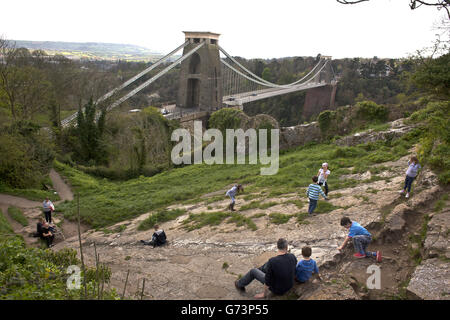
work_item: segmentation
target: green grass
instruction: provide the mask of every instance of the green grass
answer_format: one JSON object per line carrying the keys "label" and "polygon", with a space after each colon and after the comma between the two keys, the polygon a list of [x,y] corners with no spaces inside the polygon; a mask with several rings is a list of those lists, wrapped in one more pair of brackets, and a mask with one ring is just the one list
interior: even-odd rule
{"label": "green grass", "polygon": [[232,215],[230,212],[222,212],[205,212],[197,214],[190,214],[188,219],[183,221],[184,228],[189,231],[196,230],[194,229],[199,229],[205,226],[212,226],[221,224],[225,219]]}
{"label": "green grass", "polygon": [[[328,180],[334,191],[360,184],[360,181],[350,180],[339,181],[339,175],[348,173],[348,168],[359,166],[368,168],[382,159],[394,160],[404,155],[402,150],[397,150],[394,146],[412,146],[415,141],[415,135],[406,135],[405,139],[399,139],[392,141],[380,141],[367,145],[352,147],[340,147],[330,144],[311,145],[298,148],[280,155],[280,167],[277,174],[270,176],[260,175],[260,165],[209,165],[205,164],[186,166],[169,170],[151,177],[142,177],[120,182],[94,178],[67,165],[55,161],[54,168],[69,180],[75,192],[80,194],[80,212],[82,221],[94,228],[108,226],[121,221],[128,220],[146,212],[163,209],[168,206],[198,199],[201,195],[225,189],[230,185],[237,182],[242,183],[246,192],[258,190],[267,190],[265,198],[291,193],[299,193],[311,183],[311,177],[316,174],[322,162],[326,160],[329,164],[332,172]],[[72,220],[76,218],[76,201],[66,202],[58,205],[58,211],[62,211],[65,217]],[[320,202],[317,211],[328,212],[337,208]],[[249,204],[242,206],[241,210],[260,207],[262,201],[253,201]],[[212,202],[225,198],[218,196],[207,200]]]}
{"label": "green grass", "polygon": [[177,209],[173,210],[161,210],[157,212],[152,214],[146,219],[141,222],[138,226],[137,230],[144,231],[142,230],[147,230],[153,227],[157,224],[160,223],[176,219],[178,217],[186,213],[186,209]]}
{"label": "green grass", "polygon": [[293,216],[293,215],[277,213],[270,213],[269,216],[270,222],[274,224],[284,224],[288,222]]}
{"label": "green grass", "polygon": [[249,229],[253,231],[257,230],[257,226],[256,225],[251,218],[245,217],[244,215],[234,212],[230,215],[232,216],[227,220],[227,223],[235,223],[237,227],[241,226],[246,225]]}
{"label": "green grass", "polygon": [[58,194],[54,194],[54,192],[53,191],[34,189],[21,189],[11,188],[1,183],[0,184],[0,193],[2,193],[20,197],[35,201],[43,201],[47,196],[52,202],[60,200],[60,198]]}
{"label": "green grass", "polygon": [[11,218],[19,223],[23,226],[28,226],[28,224],[29,224],[27,219],[21,210],[22,209],[20,209],[16,207],[12,206],[8,208],[8,213]]}
{"label": "green grass", "polygon": [[4,214],[0,208],[0,239],[3,239],[16,236],[14,234],[14,233],[13,229],[4,215]]}
{"label": "green grass", "polygon": [[326,201],[321,201],[319,200],[316,208],[314,211],[314,213],[328,213],[334,210],[341,208],[342,207],[332,205],[332,204]]}

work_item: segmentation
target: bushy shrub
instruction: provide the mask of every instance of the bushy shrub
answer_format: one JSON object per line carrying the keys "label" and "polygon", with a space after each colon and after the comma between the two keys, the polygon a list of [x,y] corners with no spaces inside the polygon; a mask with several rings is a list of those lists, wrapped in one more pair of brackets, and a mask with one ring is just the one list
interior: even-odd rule
{"label": "bushy shrub", "polygon": [[372,122],[378,122],[387,121],[389,113],[388,108],[382,105],[379,105],[374,102],[370,101],[361,101],[356,104],[357,111],[356,112],[358,118],[364,120]]}
{"label": "bushy shrub", "polygon": [[209,120],[209,128],[215,128],[223,132],[227,129],[235,129],[239,128],[241,123],[241,119],[240,114],[242,114],[241,110],[229,108],[224,108],[212,113],[212,114]]}

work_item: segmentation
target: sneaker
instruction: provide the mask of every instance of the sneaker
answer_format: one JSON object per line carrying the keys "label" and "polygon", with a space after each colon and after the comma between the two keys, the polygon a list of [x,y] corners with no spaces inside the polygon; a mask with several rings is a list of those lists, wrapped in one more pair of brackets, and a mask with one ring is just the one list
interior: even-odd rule
{"label": "sneaker", "polygon": [[376,260],[377,262],[381,262],[382,260],[382,256],[380,251],[377,251],[376,254]]}
{"label": "sneaker", "polygon": [[238,279],[237,281],[236,279],[235,284],[236,289],[242,292],[245,292],[245,287],[242,287],[238,286]]}
{"label": "sneaker", "polygon": [[406,193],[406,196],[404,197],[409,198],[409,193]]}
{"label": "sneaker", "polygon": [[400,194],[404,194],[405,192],[405,190],[402,190],[398,193]]}
{"label": "sneaker", "polygon": [[357,253],[356,254],[355,252],[354,257],[359,258],[364,258],[367,256],[365,254]]}

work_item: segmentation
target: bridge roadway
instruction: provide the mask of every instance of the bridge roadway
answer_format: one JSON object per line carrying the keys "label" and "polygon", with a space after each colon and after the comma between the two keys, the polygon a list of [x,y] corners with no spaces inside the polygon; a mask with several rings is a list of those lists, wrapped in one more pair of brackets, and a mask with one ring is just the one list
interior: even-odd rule
{"label": "bridge roadway", "polygon": [[223,103],[229,105],[238,105],[276,96],[297,91],[305,90],[313,88],[320,87],[328,85],[325,81],[319,83],[313,82],[305,84],[301,84],[293,86],[286,88],[272,88],[261,90],[248,92],[237,94],[225,96],[223,98]]}
{"label": "bridge roadway", "polygon": [[[225,96],[223,98],[223,104],[229,107],[234,106],[238,106],[242,107],[243,104],[288,93],[329,85],[329,84],[323,81],[319,83],[315,82],[304,84],[302,84],[286,88],[272,88]],[[164,106],[163,108],[169,111],[169,114],[163,116],[169,119],[182,119],[182,121],[187,121],[202,117],[209,112],[217,110],[209,110],[207,111],[196,108],[180,108],[173,104]]]}

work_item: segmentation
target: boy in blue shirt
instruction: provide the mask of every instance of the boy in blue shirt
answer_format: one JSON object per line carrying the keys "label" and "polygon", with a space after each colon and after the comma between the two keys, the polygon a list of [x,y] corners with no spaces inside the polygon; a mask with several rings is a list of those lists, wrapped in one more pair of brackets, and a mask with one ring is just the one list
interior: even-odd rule
{"label": "boy in blue shirt", "polygon": [[319,274],[319,271],[316,263],[315,260],[314,260],[310,258],[312,251],[311,247],[306,246],[302,248],[302,253],[303,259],[299,261],[296,267],[296,280],[301,283],[303,283],[309,280],[309,279],[312,275],[312,273]]}
{"label": "boy in blue shirt", "polygon": [[366,250],[372,239],[371,234],[363,227],[358,223],[354,221],[353,222],[347,217],[343,217],[340,222],[341,226],[349,229],[349,233],[342,245],[338,249],[340,252],[344,248],[351,238],[353,242],[354,247],[358,252],[353,255],[357,258],[376,257],[376,262],[381,262],[382,259],[380,251],[372,252]]}

